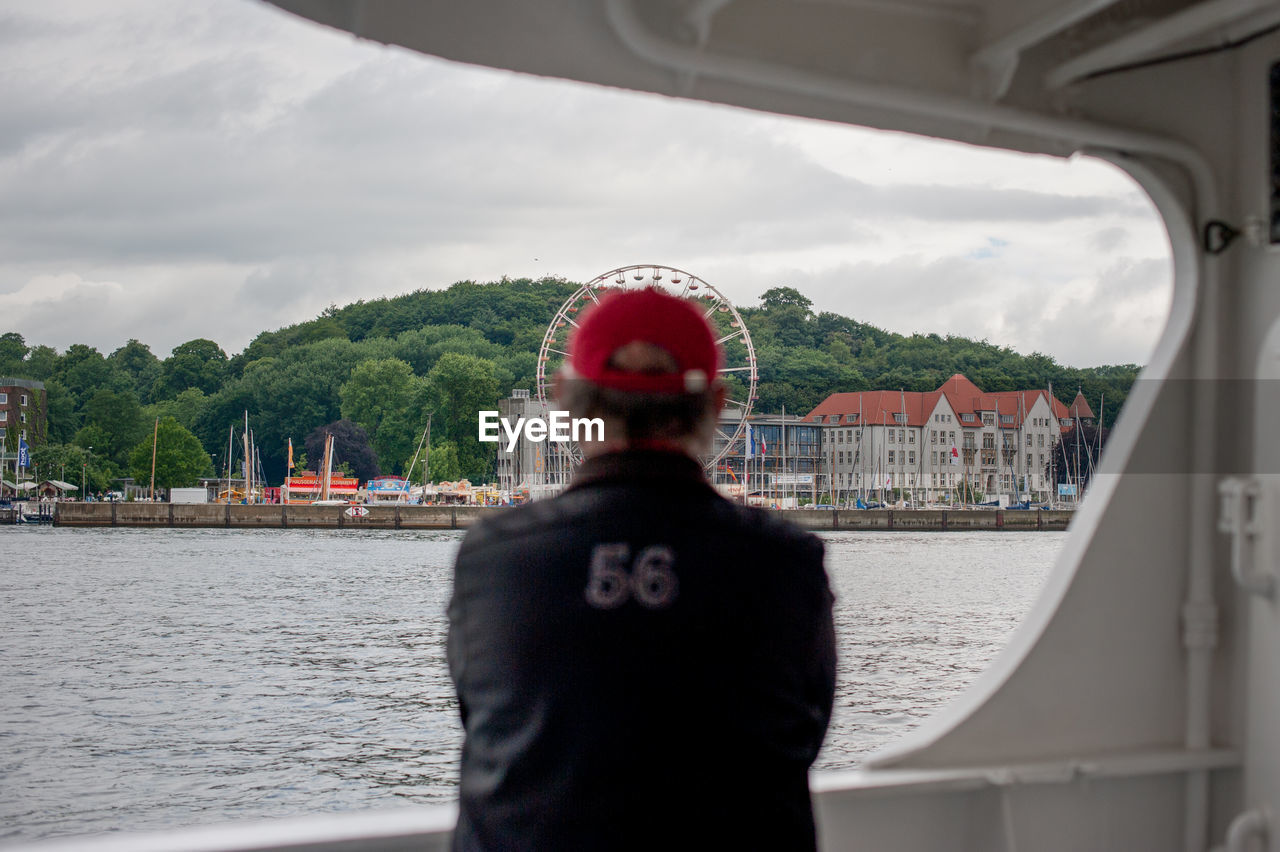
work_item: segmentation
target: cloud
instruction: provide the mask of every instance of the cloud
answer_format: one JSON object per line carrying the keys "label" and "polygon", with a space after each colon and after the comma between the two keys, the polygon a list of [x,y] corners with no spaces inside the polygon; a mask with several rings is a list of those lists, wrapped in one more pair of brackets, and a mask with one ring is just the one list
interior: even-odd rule
{"label": "cloud", "polygon": [[[687,268],[746,304],[780,282],[801,288],[816,304],[893,330],[985,335],[997,343],[1083,357],[1091,350],[1141,362],[1155,341],[1151,318],[1167,308],[1167,285],[1157,269],[1168,250],[1149,201],[1110,165],[1012,154],[462,66],[360,42],[255,3],[138,1],[104,4],[66,1],[0,9],[13,50],[0,53],[0,292],[8,295],[6,316],[28,339],[60,346],[95,340],[108,349],[133,336],[160,350],[195,337],[211,337],[233,352],[259,331],[312,318],[327,305],[474,280],[554,274],[581,281],[630,262],[656,262]],[[1106,325],[1085,318],[1090,311],[1108,311],[1120,286],[1137,331],[1111,326],[1116,343],[1078,346]],[[30,289],[33,281],[79,282],[52,301]],[[110,300],[86,311],[101,282],[113,282]],[[1096,284],[1110,263],[1112,296]],[[1076,332],[1044,329],[1079,321]]]}

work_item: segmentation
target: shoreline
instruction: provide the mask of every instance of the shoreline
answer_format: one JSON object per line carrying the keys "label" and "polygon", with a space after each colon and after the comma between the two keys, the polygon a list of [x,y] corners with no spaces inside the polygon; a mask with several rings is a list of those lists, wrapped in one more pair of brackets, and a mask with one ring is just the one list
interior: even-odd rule
{"label": "shoreline", "polygon": [[[243,529],[250,528],[408,529],[443,530],[465,529],[488,513],[505,510],[498,507],[385,505],[362,506],[367,513],[351,517],[347,512],[350,506],[294,504],[193,504],[132,502],[116,503],[73,503],[57,503],[53,525],[72,527],[154,527]],[[1065,531],[1075,511],[1059,510],[822,509],[769,510],[810,531]]]}

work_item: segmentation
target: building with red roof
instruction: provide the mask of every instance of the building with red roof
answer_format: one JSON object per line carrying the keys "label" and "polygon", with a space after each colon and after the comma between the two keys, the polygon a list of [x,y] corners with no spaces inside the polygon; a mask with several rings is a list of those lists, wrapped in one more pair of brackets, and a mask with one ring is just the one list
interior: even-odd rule
{"label": "building with red roof", "polygon": [[948,502],[965,481],[987,501],[1006,494],[1013,500],[1048,500],[1052,486],[1049,469],[1056,443],[1078,418],[1092,422],[1093,413],[1080,393],[1070,409],[1045,389],[986,393],[962,374],[954,374],[936,390],[927,392],[869,391],[832,394],[803,418],[803,422],[823,426],[822,453],[836,502],[852,502],[854,496],[870,500],[909,499],[917,503]]}

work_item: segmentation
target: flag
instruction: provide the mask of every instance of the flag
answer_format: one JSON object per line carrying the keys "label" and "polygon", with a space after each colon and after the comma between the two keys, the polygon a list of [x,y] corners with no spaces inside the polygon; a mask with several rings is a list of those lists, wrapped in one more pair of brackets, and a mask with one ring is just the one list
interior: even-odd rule
{"label": "flag", "polygon": [[959,454],[957,449],[954,444],[953,444],[950,450],[950,456],[949,461],[951,465],[955,465],[959,464]]}
{"label": "flag", "polygon": [[292,441],[290,437],[288,440],[288,459],[287,464],[289,472],[294,469],[295,465],[293,453]]}
{"label": "flag", "polygon": [[767,444],[763,436],[761,434],[759,444],[760,444],[759,449],[760,454],[763,458],[767,453]]}
{"label": "flag", "polygon": [[29,447],[25,440],[20,438],[18,449],[18,467],[30,467]]}
{"label": "flag", "polygon": [[754,451],[754,434],[751,426],[748,422],[746,426],[744,446],[744,458],[750,459],[753,455]]}
{"label": "flag", "polygon": [[735,472],[731,466],[726,465],[724,469],[729,473],[735,483],[739,481],[737,477]]}

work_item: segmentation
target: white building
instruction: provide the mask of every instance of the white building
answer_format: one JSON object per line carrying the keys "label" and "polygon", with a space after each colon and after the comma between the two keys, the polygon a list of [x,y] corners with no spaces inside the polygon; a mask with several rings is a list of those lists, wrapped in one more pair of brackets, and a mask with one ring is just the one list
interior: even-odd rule
{"label": "white building", "polygon": [[807,423],[823,424],[823,460],[836,503],[901,499],[924,504],[952,502],[965,482],[986,501],[1006,494],[1010,501],[1050,499],[1052,484],[1047,473],[1057,439],[1072,428],[1073,415],[1093,417],[1081,395],[1070,409],[1044,390],[985,393],[964,376],[956,374],[932,392],[874,391],[832,394],[804,418]]}

